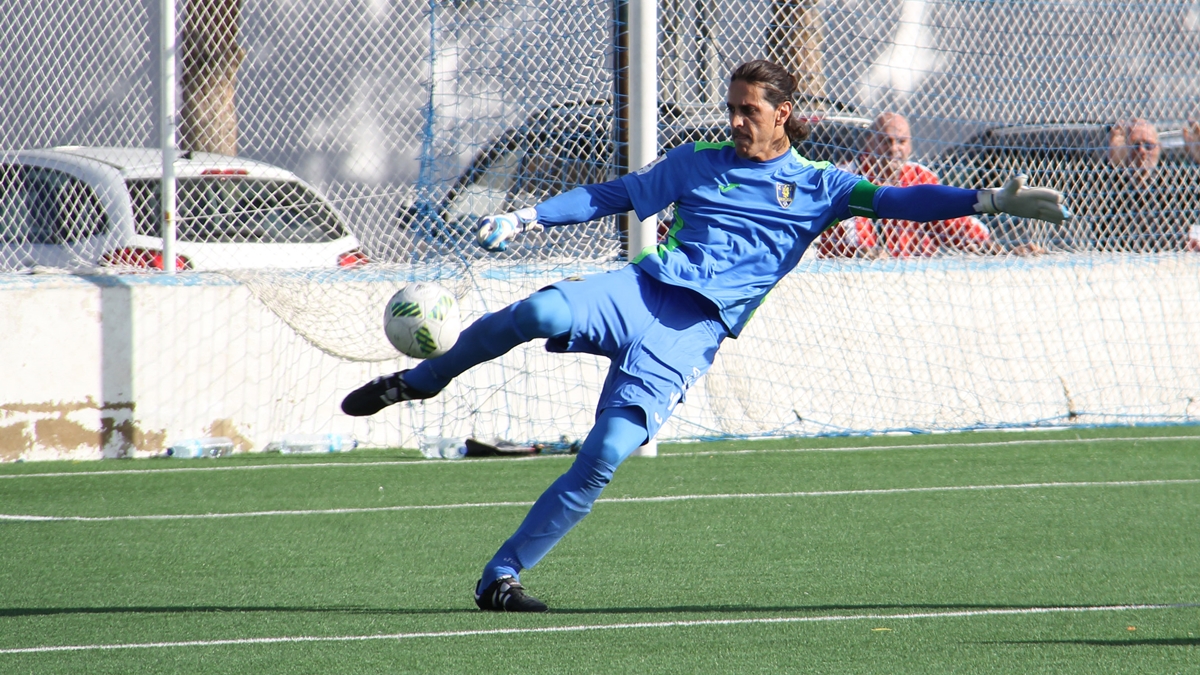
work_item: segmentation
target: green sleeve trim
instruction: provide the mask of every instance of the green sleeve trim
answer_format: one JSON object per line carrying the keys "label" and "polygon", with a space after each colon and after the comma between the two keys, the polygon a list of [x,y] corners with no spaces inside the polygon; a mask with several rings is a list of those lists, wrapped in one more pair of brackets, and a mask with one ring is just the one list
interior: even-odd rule
{"label": "green sleeve trim", "polygon": [[698,141],[694,143],[694,151],[697,152],[704,150],[718,150],[723,148],[730,147],[735,144],[731,141],[714,142]]}
{"label": "green sleeve trim", "polygon": [[873,198],[879,187],[866,180],[861,180],[852,188],[849,200],[849,210],[852,215],[865,217],[871,219],[877,218],[873,208]]}
{"label": "green sleeve trim", "polygon": [[650,246],[644,247],[632,261],[632,264],[636,264],[649,255],[654,254],[662,257],[668,252],[675,249],[679,246],[679,242],[675,235],[685,225],[678,211],[678,206],[676,206],[673,225],[670,229],[664,242],[655,246]]}
{"label": "green sleeve trim", "polygon": [[816,161],[810,160],[804,157],[793,147],[791,151],[794,159],[804,165],[819,170],[824,170],[832,166],[832,163],[825,161]]}
{"label": "green sleeve trim", "polygon": [[657,246],[648,246],[643,248],[635,258],[631,262],[631,264],[636,264],[648,256],[657,253]]}

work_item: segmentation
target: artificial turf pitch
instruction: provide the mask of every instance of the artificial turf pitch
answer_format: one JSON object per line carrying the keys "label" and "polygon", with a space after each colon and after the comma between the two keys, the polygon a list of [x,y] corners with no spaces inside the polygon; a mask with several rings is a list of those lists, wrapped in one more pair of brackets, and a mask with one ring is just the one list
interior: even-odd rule
{"label": "artificial turf pitch", "polygon": [[[518,524],[532,501],[569,463],[566,457],[421,462],[414,451],[364,451],[315,457],[242,456],[223,459],[11,464],[0,466],[0,673],[610,673],[783,672],[830,673],[1198,673],[1200,661],[1200,429],[1191,426],[663,445],[657,459],[634,458],[623,465],[590,516],[522,581],[553,609],[545,615],[505,615],[476,611],[470,593],[481,566]],[[100,520],[28,520],[11,516],[85,517]],[[144,518],[212,513],[236,517]]]}

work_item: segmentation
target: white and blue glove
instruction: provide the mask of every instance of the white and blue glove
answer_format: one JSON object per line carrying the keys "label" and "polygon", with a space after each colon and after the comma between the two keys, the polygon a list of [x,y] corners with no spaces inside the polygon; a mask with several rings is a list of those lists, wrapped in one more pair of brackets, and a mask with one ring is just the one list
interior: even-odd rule
{"label": "white and blue glove", "polygon": [[1017,175],[1009,178],[1001,188],[989,188],[978,191],[975,209],[978,213],[1006,213],[1017,217],[1034,219],[1059,224],[1072,217],[1072,213],[1063,203],[1062,193],[1048,188],[1025,187],[1027,176]]}
{"label": "white and blue glove", "polygon": [[503,251],[507,249],[508,242],[518,234],[529,232],[541,232],[544,228],[537,220],[536,210],[531,206],[517,211],[503,214],[485,216],[479,220],[477,234],[477,240],[480,246],[490,251]]}

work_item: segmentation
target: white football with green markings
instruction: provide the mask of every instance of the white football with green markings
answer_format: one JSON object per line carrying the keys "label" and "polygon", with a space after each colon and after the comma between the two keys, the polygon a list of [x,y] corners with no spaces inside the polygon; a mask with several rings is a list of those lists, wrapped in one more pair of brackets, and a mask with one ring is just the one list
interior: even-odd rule
{"label": "white football with green markings", "polygon": [[420,359],[435,357],[445,353],[456,342],[462,326],[457,300],[448,290],[437,284],[429,282],[413,282],[395,293],[386,305],[384,315],[384,328],[387,338],[396,349],[409,356]]}

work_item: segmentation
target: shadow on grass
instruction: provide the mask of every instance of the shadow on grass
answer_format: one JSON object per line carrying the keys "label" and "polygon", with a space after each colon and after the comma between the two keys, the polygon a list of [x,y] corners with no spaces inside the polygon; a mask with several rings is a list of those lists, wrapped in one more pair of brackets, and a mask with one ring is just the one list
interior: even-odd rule
{"label": "shadow on grass", "polygon": [[412,615],[429,614],[452,614],[478,612],[476,608],[397,609],[352,606],[296,607],[290,606],[131,606],[127,607],[57,607],[35,608],[0,608],[0,617],[51,616],[59,615],[158,614],[250,613],[349,614]]}
{"label": "shadow on grass", "polygon": [[1187,638],[1178,638],[1111,640],[1089,639],[1059,640],[994,641],[980,642],[975,644],[1004,645],[1034,645],[1038,646],[1051,645],[1077,645],[1119,647],[1162,646],[1182,646],[1187,647],[1200,646],[1200,638],[1189,637]]}
{"label": "shadow on grass", "polygon": [[[958,604],[912,603],[908,604],[834,604],[812,605],[689,605],[650,607],[616,607],[588,608],[552,606],[551,613],[559,615],[631,615],[712,614],[753,614],[758,613],[807,615],[834,612],[890,611],[913,612],[944,611],[1014,610],[1037,609],[1037,605]],[[0,608],[0,617],[76,615],[247,613],[277,613],[367,615],[428,615],[478,613],[476,607],[398,608],[356,606],[290,606],[184,605],[179,606],[73,607],[30,607]],[[1097,605],[1054,605],[1065,608],[1090,609]]]}

